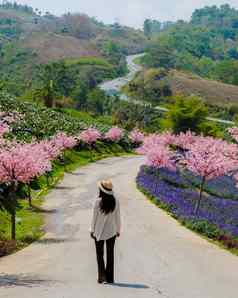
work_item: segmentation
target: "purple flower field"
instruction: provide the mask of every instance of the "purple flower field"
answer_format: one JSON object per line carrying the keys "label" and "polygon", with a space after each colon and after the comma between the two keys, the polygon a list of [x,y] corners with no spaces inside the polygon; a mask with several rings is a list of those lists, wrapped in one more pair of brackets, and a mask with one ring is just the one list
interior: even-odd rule
{"label": "purple flower field", "polygon": [[[142,189],[162,203],[169,207],[170,212],[176,217],[181,220],[192,221],[206,221],[210,224],[214,225],[219,229],[221,233],[227,234],[236,238],[238,237],[238,207],[237,192],[233,187],[233,181],[228,177],[224,177],[211,182],[205,187],[213,189],[213,193],[217,192],[219,196],[204,194],[200,209],[196,218],[194,215],[194,208],[198,197],[198,193],[187,179],[165,169],[159,171],[153,168],[142,166],[137,177],[137,185]],[[221,193],[226,194],[226,198],[221,197]],[[234,199],[229,199],[228,197],[232,197]]]}

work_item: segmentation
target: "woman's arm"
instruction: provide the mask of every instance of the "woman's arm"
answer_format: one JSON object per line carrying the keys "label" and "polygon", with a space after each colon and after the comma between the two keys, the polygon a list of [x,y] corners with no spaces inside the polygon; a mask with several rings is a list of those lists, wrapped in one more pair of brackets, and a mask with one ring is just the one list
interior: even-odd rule
{"label": "woman's arm", "polygon": [[93,210],[93,214],[92,218],[91,225],[90,229],[91,237],[94,238],[94,235],[96,222],[98,211],[98,204],[97,199],[94,204]]}
{"label": "woman's arm", "polygon": [[116,222],[117,232],[117,236],[120,237],[121,231],[121,219],[120,208],[120,204],[118,200],[117,199],[117,203],[116,218]]}

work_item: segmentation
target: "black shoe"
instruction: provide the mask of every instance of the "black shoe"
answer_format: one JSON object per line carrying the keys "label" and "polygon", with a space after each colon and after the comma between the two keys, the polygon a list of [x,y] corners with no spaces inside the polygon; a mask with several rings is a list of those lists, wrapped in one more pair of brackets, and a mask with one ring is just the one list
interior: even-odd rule
{"label": "black shoe", "polygon": [[107,283],[106,280],[98,280],[98,283],[101,284],[106,284]]}

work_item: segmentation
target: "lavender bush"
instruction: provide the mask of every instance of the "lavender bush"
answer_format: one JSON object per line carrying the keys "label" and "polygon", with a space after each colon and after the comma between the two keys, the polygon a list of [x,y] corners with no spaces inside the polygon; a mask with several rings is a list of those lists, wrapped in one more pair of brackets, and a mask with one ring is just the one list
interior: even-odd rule
{"label": "lavender bush", "polygon": [[[166,205],[174,216],[182,221],[194,222],[205,221],[212,225],[216,226],[220,231],[222,233],[228,234],[235,238],[238,237],[238,200],[225,198],[207,194],[203,200],[199,212],[195,218],[194,213],[194,208],[199,194],[185,178],[176,173],[171,172],[165,169],[159,171],[153,168],[142,166],[137,177],[137,185],[164,205]],[[212,187],[219,192],[219,188],[215,188],[218,186],[225,193],[232,183],[229,179],[230,184],[225,184],[225,183],[229,177],[224,177],[211,182],[210,182],[208,187]]]}

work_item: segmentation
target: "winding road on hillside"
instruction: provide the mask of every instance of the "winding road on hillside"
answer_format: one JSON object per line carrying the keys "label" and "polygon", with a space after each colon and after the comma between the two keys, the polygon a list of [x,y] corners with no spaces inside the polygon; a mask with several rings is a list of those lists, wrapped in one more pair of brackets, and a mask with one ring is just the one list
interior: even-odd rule
{"label": "winding road on hillside", "polygon": [[[128,298],[237,298],[238,276],[238,257],[216,246],[181,226],[173,219],[152,204],[136,189],[135,178],[139,168],[144,161],[143,157],[132,156],[106,159],[84,167],[72,173],[67,173],[63,181],[52,191],[47,196],[44,206],[48,211],[45,237],[27,248],[13,255],[0,259],[0,298],[9,298]],[[99,179],[111,177],[115,186],[116,196],[120,199],[123,223],[123,229],[121,237],[116,244],[116,285],[97,285],[96,280],[96,260],[94,244],[89,235],[89,227],[91,219],[93,201],[97,194],[96,183]]]}
{"label": "winding road on hillside", "polygon": [[[126,77],[120,77],[110,81],[106,81],[98,86],[103,90],[109,95],[119,95],[120,99],[125,101],[132,102],[136,104],[147,106],[146,105],[152,106],[147,102],[143,102],[140,100],[136,100],[128,98],[128,96],[122,93],[121,92],[122,87],[129,83],[135,77],[136,73],[142,70],[143,68],[142,66],[136,63],[135,64],[135,59],[144,56],[144,53],[140,54],[127,56],[126,61],[127,61],[127,65],[129,72]],[[235,122],[233,121],[226,120],[213,117],[207,117],[207,120],[214,122],[223,124],[228,125],[235,125]],[[163,112],[167,112],[168,110],[167,108],[160,106],[156,106],[155,109],[160,111]]]}
{"label": "winding road on hillside", "polygon": [[[141,71],[143,69],[141,65],[137,64],[134,62],[136,58],[140,58],[140,57],[144,56],[143,52],[142,54],[132,55],[126,57],[128,72],[127,76],[123,77],[120,77],[113,80],[107,81],[98,86],[108,94],[111,95],[119,94],[121,90],[121,88],[127,84],[133,79],[137,72]],[[127,99],[127,97],[121,93],[122,99]]]}

